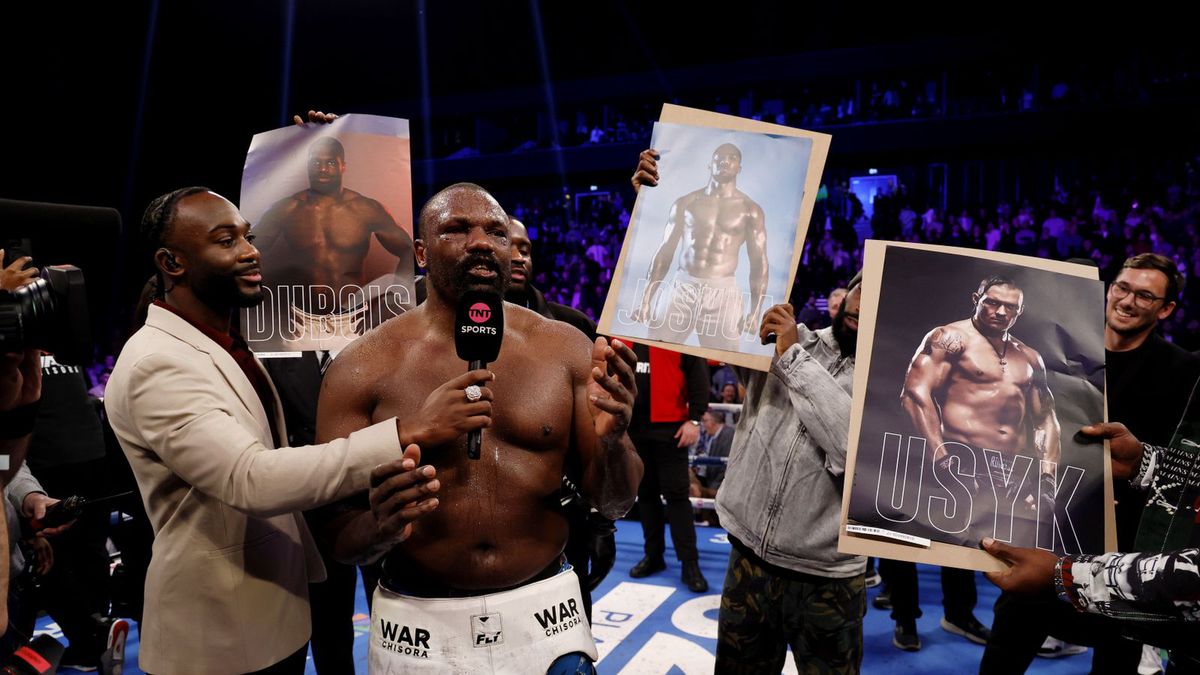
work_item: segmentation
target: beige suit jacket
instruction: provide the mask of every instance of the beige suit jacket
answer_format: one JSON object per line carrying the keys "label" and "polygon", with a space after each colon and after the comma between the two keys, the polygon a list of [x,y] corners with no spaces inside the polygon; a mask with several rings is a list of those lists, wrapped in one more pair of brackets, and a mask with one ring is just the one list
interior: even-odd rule
{"label": "beige suit jacket", "polygon": [[324,578],[325,571],[313,541],[299,512],[367,489],[371,468],[401,456],[395,420],[384,421],[329,444],[274,450],[267,414],[273,415],[283,438],[283,414],[276,398],[275,410],[265,411],[254,388],[230,354],[182,318],[152,305],[146,323],[125,345],[107,385],[105,404],[111,424],[133,469],[155,533],[153,556],[146,582],[139,664],[144,671],[161,675],[180,673],[246,673],[270,666],[304,646],[311,633],[306,583]]}

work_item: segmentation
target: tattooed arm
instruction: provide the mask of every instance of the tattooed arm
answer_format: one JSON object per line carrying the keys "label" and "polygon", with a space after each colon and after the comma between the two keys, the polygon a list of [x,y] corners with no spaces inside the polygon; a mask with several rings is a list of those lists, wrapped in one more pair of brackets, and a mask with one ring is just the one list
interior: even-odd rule
{"label": "tattooed arm", "polygon": [[[1053,394],[1049,389],[1046,370],[1043,360],[1039,354],[1033,352],[1034,359],[1033,364],[1033,381],[1029,396],[1029,407],[1033,429],[1033,434],[1036,456],[1041,460],[1058,464],[1061,453],[1060,440],[1061,428],[1057,418]],[[1042,473],[1054,473],[1043,467]]]}
{"label": "tattooed arm", "polygon": [[959,330],[948,326],[940,326],[926,335],[908,368],[901,396],[901,403],[911,420],[917,432],[926,439],[927,448],[934,450],[933,461],[938,461],[946,454],[942,446],[942,425],[938,406],[934,399],[934,394],[942,389],[965,347],[965,338]]}

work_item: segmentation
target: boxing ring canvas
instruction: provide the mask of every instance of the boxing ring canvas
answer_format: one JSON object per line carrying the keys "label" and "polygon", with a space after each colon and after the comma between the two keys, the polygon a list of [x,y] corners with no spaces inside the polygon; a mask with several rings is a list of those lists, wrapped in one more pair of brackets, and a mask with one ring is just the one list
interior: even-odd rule
{"label": "boxing ring canvas", "polygon": [[763,370],[768,370],[775,346],[761,344],[758,333],[762,315],[771,305],[788,301],[829,145],[828,135],[665,104],[651,144],[659,153],[660,185],[641,188],[599,323],[599,332],[707,358]]}
{"label": "boxing ring canvas", "polygon": [[350,113],[329,124],[292,125],[253,136],[242,176],[240,211],[251,223],[263,260],[265,302],[242,312],[242,329],[248,344],[260,357],[297,356],[304,350],[339,350],[364,331],[413,306],[413,220],[409,125],[408,120]]}
{"label": "boxing ring canvas", "polygon": [[1083,425],[1106,420],[1104,392],[1104,288],[1094,267],[992,252],[937,246],[868,241],[865,256],[858,350],[839,551],[981,570],[1001,570],[1005,566],[978,548],[983,537],[1064,553],[1098,553],[1116,546],[1108,445],[1084,441],[1077,433]]}

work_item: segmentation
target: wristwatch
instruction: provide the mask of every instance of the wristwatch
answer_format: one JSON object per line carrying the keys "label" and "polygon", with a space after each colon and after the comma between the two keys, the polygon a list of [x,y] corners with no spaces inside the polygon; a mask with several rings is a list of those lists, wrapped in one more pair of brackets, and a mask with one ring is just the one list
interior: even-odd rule
{"label": "wristwatch", "polygon": [[695,420],[689,420],[693,426],[699,427],[700,425],[699,421]]}

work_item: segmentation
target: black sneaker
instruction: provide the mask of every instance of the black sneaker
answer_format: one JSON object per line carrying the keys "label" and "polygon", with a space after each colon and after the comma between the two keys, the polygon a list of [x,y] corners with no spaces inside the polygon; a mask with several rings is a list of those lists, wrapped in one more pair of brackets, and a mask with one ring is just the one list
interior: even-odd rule
{"label": "black sneaker", "polygon": [[655,559],[644,557],[630,569],[629,575],[633,578],[643,578],[666,569],[665,561],[661,558]]}
{"label": "black sneaker", "polygon": [[881,610],[892,610],[892,605],[890,597],[890,591],[885,587],[879,594],[872,598],[872,606]]}
{"label": "black sneaker", "polygon": [[682,562],[682,573],[681,577],[686,586],[693,592],[700,593],[706,592],[709,586],[698,565],[698,561],[694,560]]}
{"label": "black sneaker", "polygon": [[69,646],[64,651],[60,664],[60,668],[65,669],[73,669],[78,671],[89,672],[98,670],[100,664],[99,659],[95,654],[90,656],[82,649],[75,649]]}
{"label": "black sneaker", "polygon": [[950,633],[961,636],[974,643],[983,645],[987,644],[991,634],[990,630],[979,622],[973,615],[969,615],[966,619],[957,621],[950,621],[947,617],[943,616],[940,622],[942,629]]}
{"label": "black sneaker", "polygon": [[894,631],[892,643],[897,648],[904,651],[914,652],[921,649],[921,641],[915,626],[915,621],[897,622]]}

